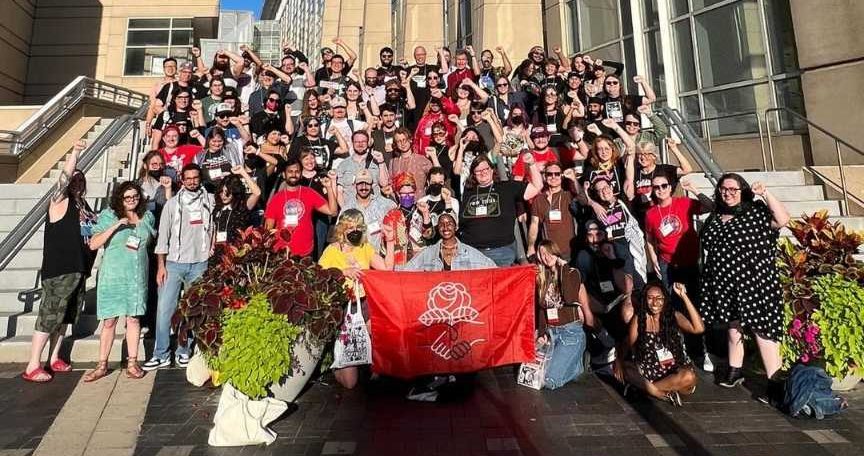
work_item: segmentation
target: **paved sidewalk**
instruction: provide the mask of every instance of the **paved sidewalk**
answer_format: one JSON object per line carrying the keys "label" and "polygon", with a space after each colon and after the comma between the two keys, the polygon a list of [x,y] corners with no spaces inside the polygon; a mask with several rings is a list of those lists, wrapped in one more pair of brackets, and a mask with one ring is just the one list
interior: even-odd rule
{"label": "paved sidewalk", "polygon": [[279,434],[275,443],[266,447],[208,448],[207,437],[221,390],[188,386],[181,370],[158,371],[150,404],[135,454],[140,456],[253,455],[323,455],[342,454],[399,456],[408,455],[668,455],[760,455],[807,456],[864,454],[864,387],[849,394],[853,408],[839,417],[818,421],[794,420],[754,401],[746,388],[724,389],[712,384],[712,377],[704,374],[696,394],[681,409],[640,397],[624,399],[612,388],[592,375],[556,391],[539,392],[515,385],[511,368],[503,368],[481,373],[448,403],[417,403],[403,399],[409,385],[384,379],[347,392],[339,387],[315,384],[299,399],[297,405],[272,428]]}

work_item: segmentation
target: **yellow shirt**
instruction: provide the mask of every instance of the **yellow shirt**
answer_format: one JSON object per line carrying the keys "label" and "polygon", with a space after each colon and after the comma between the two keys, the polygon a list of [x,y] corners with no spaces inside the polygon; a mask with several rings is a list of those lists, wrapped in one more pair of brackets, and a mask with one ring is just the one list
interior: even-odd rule
{"label": "yellow shirt", "polygon": [[[375,254],[374,249],[371,244],[367,242],[361,246],[353,248],[349,253],[343,252],[338,243],[328,245],[323,252],[318,262],[321,267],[326,269],[333,268],[343,271],[352,267],[363,270],[370,269],[371,261]],[[346,284],[348,288],[353,288],[354,284],[354,280],[347,280]],[[360,298],[366,295],[361,286],[359,293]]]}

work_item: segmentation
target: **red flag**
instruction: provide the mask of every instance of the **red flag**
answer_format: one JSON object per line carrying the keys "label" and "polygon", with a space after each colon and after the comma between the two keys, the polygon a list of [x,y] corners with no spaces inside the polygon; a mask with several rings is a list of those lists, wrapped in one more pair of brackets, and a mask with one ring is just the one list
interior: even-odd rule
{"label": "red flag", "polygon": [[534,306],[535,266],[522,266],[509,268],[439,272],[399,272],[365,271],[362,278],[369,306],[374,372],[404,378],[411,378],[428,374],[470,372],[501,365],[533,361],[535,357],[534,324]]}

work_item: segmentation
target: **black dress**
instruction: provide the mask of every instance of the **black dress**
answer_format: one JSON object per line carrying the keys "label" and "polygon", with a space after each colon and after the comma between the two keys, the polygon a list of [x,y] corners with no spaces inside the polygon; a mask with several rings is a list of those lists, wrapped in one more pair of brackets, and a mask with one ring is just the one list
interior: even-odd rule
{"label": "black dress", "polygon": [[706,323],[727,323],[738,319],[742,326],[772,340],[779,341],[783,333],[783,308],[776,264],[777,241],[779,232],[771,227],[773,216],[769,208],[761,201],[754,201],[745,211],[724,223],[719,214],[712,214],[702,229],[703,271],[701,312]]}

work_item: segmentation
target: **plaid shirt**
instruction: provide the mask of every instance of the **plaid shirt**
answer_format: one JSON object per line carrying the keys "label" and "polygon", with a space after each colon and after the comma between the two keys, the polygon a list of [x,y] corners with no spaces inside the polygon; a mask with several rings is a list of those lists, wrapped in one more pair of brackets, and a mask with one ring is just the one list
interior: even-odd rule
{"label": "plaid shirt", "polygon": [[[457,252],[451,263],[451,270],[463,270],[497,268],[496,264],[478,250],[461,242],[458,242]],[[440,253],[441,246],[441,242],[428,246],[406,264],[397,267],[398,270],[415,271],[443,271],[444,268]]]}

